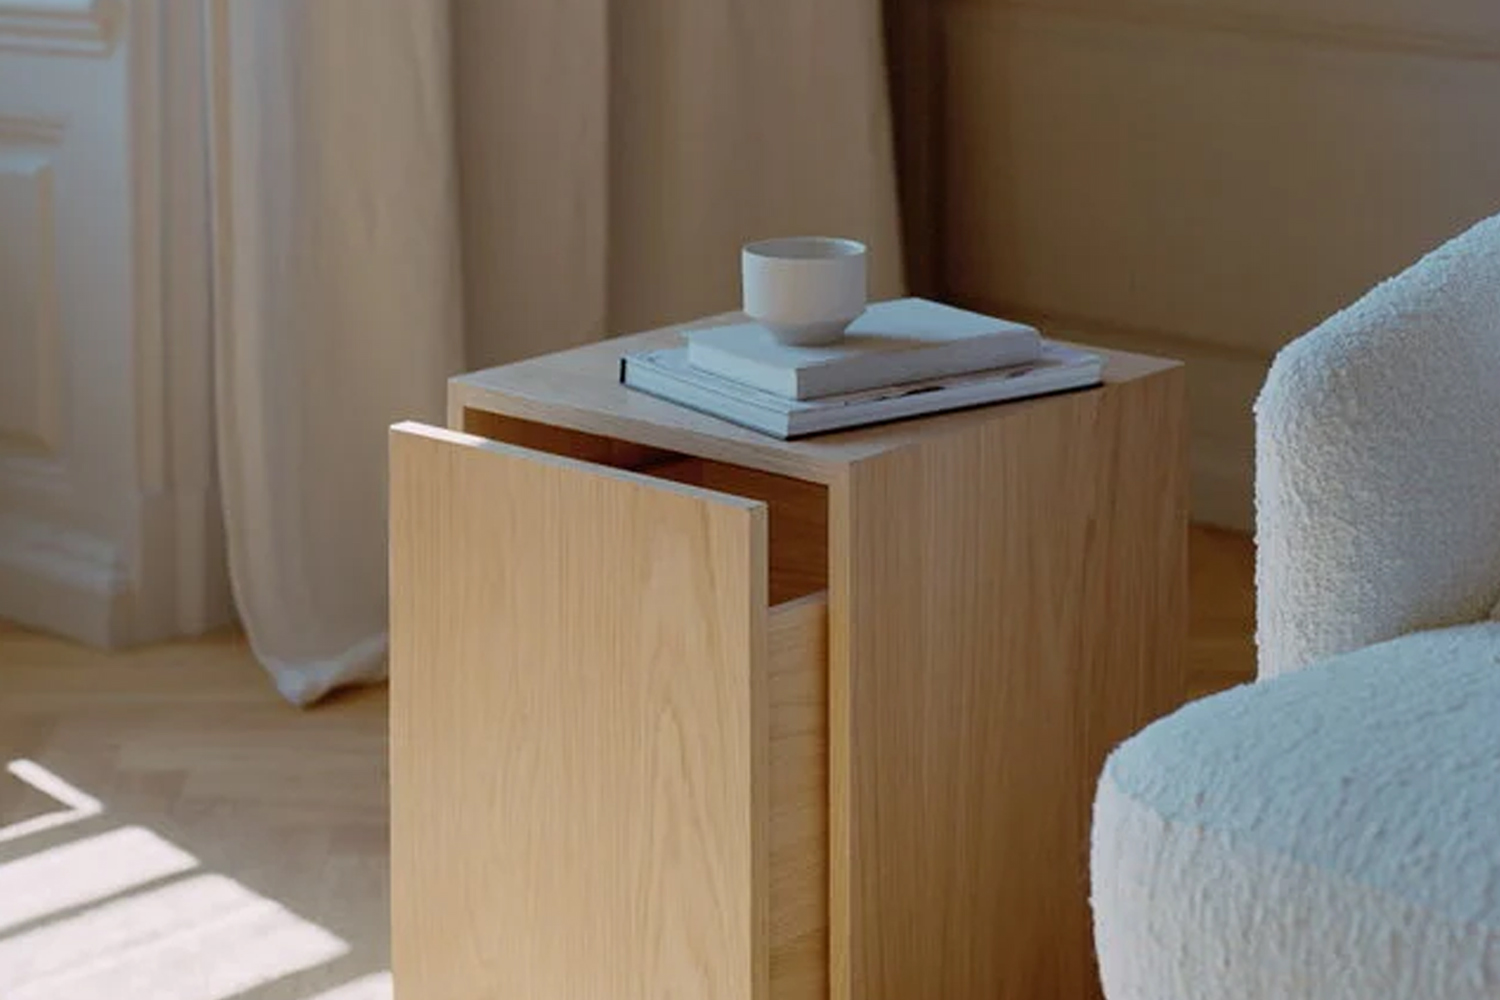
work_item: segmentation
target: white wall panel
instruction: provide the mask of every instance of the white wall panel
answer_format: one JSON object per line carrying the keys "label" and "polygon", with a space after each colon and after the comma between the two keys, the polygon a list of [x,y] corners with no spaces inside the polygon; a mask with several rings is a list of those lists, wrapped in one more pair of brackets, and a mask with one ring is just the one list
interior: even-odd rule
{"label": "white wall panel", "polygon": [[0,616],[101,644],[114,645],[196,630],[227,618],[228,606],[212,473],[211,365],[206,278],[207,214],[197,68],[196,4],[143,0],[0,0]]}

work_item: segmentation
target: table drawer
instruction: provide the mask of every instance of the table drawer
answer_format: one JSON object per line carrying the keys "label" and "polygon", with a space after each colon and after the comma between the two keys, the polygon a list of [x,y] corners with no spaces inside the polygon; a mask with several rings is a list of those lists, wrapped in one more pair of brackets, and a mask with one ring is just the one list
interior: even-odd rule
{"label": "table drawer", "polygon": [[827,501],[824,486],[516,422],[483,436],[404,423],[393,429],[391,459],[391,723],[393,956],[406,1000],[670,995],[776,999],[827,996],[828,868]]}

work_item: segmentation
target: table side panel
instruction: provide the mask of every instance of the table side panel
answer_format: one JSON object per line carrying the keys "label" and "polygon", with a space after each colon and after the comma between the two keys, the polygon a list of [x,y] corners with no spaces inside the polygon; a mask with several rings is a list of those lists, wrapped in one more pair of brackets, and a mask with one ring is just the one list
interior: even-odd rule
{"label": "table side panel", "polygon": [[835,1000],[901,1000],[920,995],[956,1000],[1028,1000],[1098,996],[1088,904],[1088,834],[1094,786],[1105,756],[1117,742],[1180,703],[1186,604],[1186,450],[1183,370],[1173,367],[1096,392],[1069,395],[857,464],[831,490],[831,654],[832,994]]}

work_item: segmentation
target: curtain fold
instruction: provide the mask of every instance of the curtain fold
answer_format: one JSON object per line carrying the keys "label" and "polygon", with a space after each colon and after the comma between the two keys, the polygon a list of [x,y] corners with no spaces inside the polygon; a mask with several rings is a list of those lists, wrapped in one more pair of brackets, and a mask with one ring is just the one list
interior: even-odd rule
{"label": "curtain fold", "polygon": [[307,705],[340,685],[383,677],[386,646],[386,432],[402,418],[443,419],[445,378],[461,367],[461,319],[446,0],[317,0],[215,0],[210,21],[216,398],[218,451],[232,590],[252,647],[285,698]]}

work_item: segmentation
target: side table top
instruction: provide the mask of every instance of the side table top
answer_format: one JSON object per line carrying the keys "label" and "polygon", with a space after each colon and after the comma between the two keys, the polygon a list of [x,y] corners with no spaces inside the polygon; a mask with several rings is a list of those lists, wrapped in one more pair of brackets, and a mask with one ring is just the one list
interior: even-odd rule
{"label": "side table top", "polygon": [[[1054,396],[1019,400],[784,441],[625,387],[618,379],[623,354],[678,344],[684,331],[743,321],[742,313],[725,313],[647,332],[611,338],[553,354],[454,376],[448,387],[448,425],[462,429],[464,409],[477,410],[762,469],[817,482],[832,482],[848,465],[972,423],[1009,419],[1032,408],[1047,406]],[[1105,357],[1104,386],[1078,392],[1109,392],[1111,387],[1180,367],[1181,361],[1079,345]]]}

